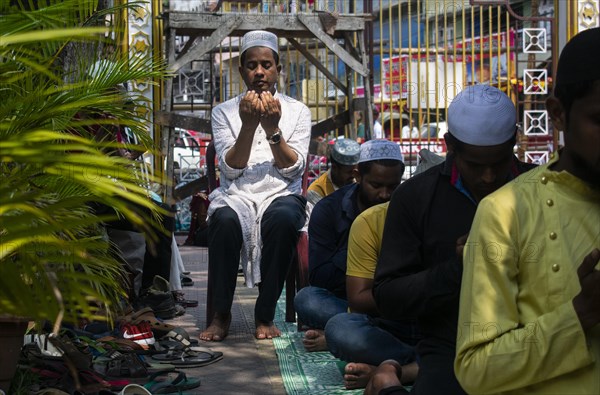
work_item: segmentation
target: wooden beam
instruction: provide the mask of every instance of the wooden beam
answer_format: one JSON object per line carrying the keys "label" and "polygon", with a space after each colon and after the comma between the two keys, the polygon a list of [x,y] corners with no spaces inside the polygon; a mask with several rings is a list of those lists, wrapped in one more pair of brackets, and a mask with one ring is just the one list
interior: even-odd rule
{"label": "wooden beam", "polygon": [[352,99],[352,107],[353,107],[355,111],[365,111],[367,108],[366,99],[363,97],[357,97]]}
{"label": "wooden beam", "polygon": [[314,65],[320,71],[339,89],[347,96],[347,87],[333,74],[315,57],[302,45],[297,41],[293,38],[286,39],[291,43],[294,48],[303,54],[306,59]]}
{"label": "wooden beam", "polygon": [[[365,123],[365,139],[370,140],[372,136],[372,132],[374,124],[372,109],[372,102],[371,89],[368,75],[363,75],[363,84],[365,104],[367,108],[367,111],[365,111],[365,118],[363,122]],[[363,34],[358,34],[358,49],[360,52],[363,65],[367,67],[368,63]]]}
{"label": "wooden beam", "polygon": [[197,35],[190,36],[188,40],[180,52],[179,57],[179,58],[187,53],[187,52],[193,45],[195,43],[198,41],[199,41],[200,35],[196,34]]}
{"label": "wooden beam", "polygon": [[348,48],[347,50],[350,52],[350,55],[357,59],[360,59],[360,55],[357,50],[354,46],[353,42],[353,38],[350,33],[351,32],[343,32],[344,39],[346,44]]}
{"label": "wooden beam", "polygon": [[353,57],[332,38],[326,33],[322,29],[319,23],[313,18],[307,18],[305,14],[298,14],[298,19],[313,33],[316,38],[320,40],[333,52],[346,64],[355,71],[363,76],[368,76],[369,72],[368,68],[365,68],[362,63],[361,63]]}
{"label": "wooden beam", "polygon": [[345,126],[350,122],[350,115],[348,109],[342,112],[320,122],[312,126],[311,131],[311,138],[322,136],[327,133],[331,131]]}
{"label": "wooden beam", "polygon": [[198,192],[204,191],[208,191],[208,180],[206,176],[201,176],[201,177],[186,183],[182,185],[174,190],[174,199],[178,200],[182,200],[188,197],[193,195]]}
{"label": "wooden beam", "polygon": [[220,26],[208,37],[203,40],[174,62],[169,68],[170,72],[175,73],[185,65],[194,60],[200,59],[204,55],[216,47],[242,23],[242,18],[238,16],[227,20]]}
{"label": "wooden beam", "polygon": [[203,133],[212,134],[211,123],[210,121],[205,119],[184,115],[178,113],[162,111],[156,113],[154,118],[156,123],[162,126],[166,126],[174,129],[175,127],[188,130],[192,130]]}
{"label": "wooden beam", "polygon": [[[178,35],[191,35],[198,34],[207,36],[231,19],[238,17],[242,18],[242,23],[229,35],[234,36],[242,36],[249,31],[255,30],[258,28],[274,32],[281,38],[289,38],[312,37],[311,32],[307,31],[305,25],[299,20],[299,16],[303,16],[305,20],[309,20],[321,27],[321,23],[317,13],[301,13],[297,14],[285,13],[276,14],[272,13],[263,14],[208,12],[193,12],[169,11],[166,21],[165,31],[169,29],[176,29]],[[342,38],[342,31],[362,31],[365,27],[365,21],[373,16],[365,14],[340,14],[337,19],[335,36]]]}

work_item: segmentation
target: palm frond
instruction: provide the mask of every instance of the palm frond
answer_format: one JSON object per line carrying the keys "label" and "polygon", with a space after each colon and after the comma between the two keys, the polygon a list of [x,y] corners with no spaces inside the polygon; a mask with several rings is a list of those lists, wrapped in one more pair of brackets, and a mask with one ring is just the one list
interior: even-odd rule
{"label": "palm frond", "polygon": [[[153,238],[152,228],[160,228],[157,222],[158,208],[148,197],[146,181],[140,179],[133,162],[110,154],[115,150],[132,147],[115,141],[96,138],[92,129],[109,132],[126,128],[139,138],[140,145],[132,148],[143,150],[155,149],[144,120],[134,110],[134,105],[144,105],[143,98],[131,95],[116,88],[132,81],[150,83],[165,76],[165,65],[148,57],[114,55],[98,62],[97,55],[104,42],[105,27],[96,27],[106,14],[116,10],[98,10],[98,0],[0,0],[0,94],[4,103],[0,107],[0,239],[0,312],[54,322],[65,319],[75,323],[80,317],[110,319],[111,312],[123,296],[124,268],[101,231],[103,222],[122,216]],[[75,67],[67,66],[60,57],[69,50],[79,60]],[[94,210],[100,204],[115,210],[111,213],[101,214]]]}

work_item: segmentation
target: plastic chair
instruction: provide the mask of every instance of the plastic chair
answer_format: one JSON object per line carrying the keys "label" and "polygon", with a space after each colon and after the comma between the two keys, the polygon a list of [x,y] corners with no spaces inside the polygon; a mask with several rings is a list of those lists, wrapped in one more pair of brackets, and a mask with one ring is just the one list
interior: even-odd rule
{"label": "plastic chair", "polygon": [[[294,298],[298,290],[308,285],[308,237],[307,232],[302,231],[300,234],[298,242],[286,280],[285,288],[286,290],[286,307],[285,318],[286,322],[296,322],[296,317],[294,303]],[[215,163],[216,153],[213,142],[207,146],[206,153],[206,161],[209,193],[218,186]],[[213,315],[211,290],[213,285],[210,273],[208,273],[206,318],[207,326],[210,325]],[[308,185],[308,171],[305,169],[302,182],[302,194],[305,195]],[[297,327],[300,327],[300,322]]]}

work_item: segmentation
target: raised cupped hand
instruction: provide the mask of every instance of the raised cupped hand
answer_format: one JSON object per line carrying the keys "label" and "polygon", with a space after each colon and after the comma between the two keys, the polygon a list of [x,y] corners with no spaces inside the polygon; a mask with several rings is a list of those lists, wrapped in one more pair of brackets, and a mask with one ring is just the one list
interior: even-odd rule
{"label": "raised cupped hand", "polygon": [[260,122],[267,135],[268,136],[275,132],[275,131],[279,126],[279,122],[281,118],[281,105],[278,99],[273,96],[271,92],[267,91],[261,93],[260,98],[262,105],[262,109],[264,110],[260,119]]}
{"label": "raised cupped hand", "polygon": [[259,94],[252,90],[249,90],[244,96],[240,102],[239,107],[239,114],[244,128],[255,130],[258,126],[261,120],[261,115],[264,110],[263,109],[261,101]]}

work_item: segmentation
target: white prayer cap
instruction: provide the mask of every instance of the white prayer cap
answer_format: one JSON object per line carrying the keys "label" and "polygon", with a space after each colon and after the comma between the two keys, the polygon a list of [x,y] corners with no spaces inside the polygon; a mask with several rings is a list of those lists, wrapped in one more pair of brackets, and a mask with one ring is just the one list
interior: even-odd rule
{"label": "white prayer cap", "polygon": [[517,116],[516,109],[510,98],[505,93],[492,86],[480,84],[467,87],[454,98],[448,109],[448,130],[458,141],[477,146],[491,146],[505,143],[515,135]]}
{"label": "white prayer cap", "polygon": [[403,157],[401,152],[400,147],[397,143],[384,139],[373,139],[375,140],[370,140],[362,144],[360,148],[360,157],[357,163],[387,159],[403,161]]}
{"label": "white prayer cap", "polygon": [[255,47],[266,47],[271,49],[279,55],[278,46],[278,39],[276,35],[270,32],[261,30],[254,30],[256,31],[251,31],[245,34],[242,39],[242,43],[240,53],[242,54],[250,48]]}

